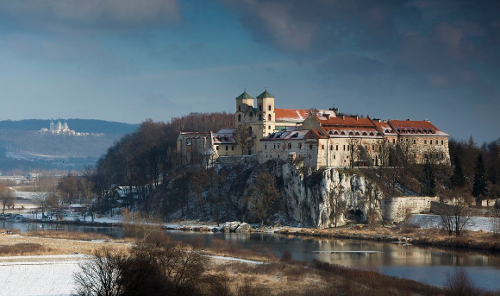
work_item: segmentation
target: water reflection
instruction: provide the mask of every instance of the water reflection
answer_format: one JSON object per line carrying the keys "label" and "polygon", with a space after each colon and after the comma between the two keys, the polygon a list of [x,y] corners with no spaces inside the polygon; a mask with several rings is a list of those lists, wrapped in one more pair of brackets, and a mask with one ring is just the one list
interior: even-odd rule
{"label": "water reflection", "polygon": [[[210,233],[200,233],[169,231],[173,239],[193,243],[201,241],[208,245],[215,238],[236,244],[240,247],[251,249],[267,249],[279,256],[286,250],[290,251],[294,259],[306,261],[316,259],[326,262],[350,267],[368,269],[376,269],[386,274],[403,277],[435,285],[442,285],[446,278],[446,274],[452,272],[458,266],[464,267],[469,273],[475,283],[486,289],[495,290],[500,289],[500,256],[493,254],[439,249],[428,247],[418,247],[409,245],[342,239],[307,238],[261,233],[248,234]],[[3,221],[0,224],[3,228],[11,229],[12,228],[19,229],[23,232],[35,230],[64,230],[102,233],[115,238],[123,238],[123,233],[121,227],[96,227],[39,223],[15,223]],[[318,251],[323,253],[314,253]]]}
{"label": "water reflection", "polygon": [[[215,238],[240,244],[245,248],[266,248],[272,251],[278,256],[286,250],[290,251],[294,259],[306,261],[316,259],[326,262],[356,268],[375,269],[387,274],[416,280],[439,286],[443,285],[447,273],[452,273],[455,268],[459,266],[465,268],[476,283],[484,288],[492,290],[500,289],[500,259],[498,255],[475,252],[460,251],[421,247],[409,245],[350,240],[344,239],[315,239],[259,233],[260,234],[228,234],[222,233],[206,234],[175,232],[168,232],[174,239],[192,243],[201,237],[207,245]],[[318,251],[322,253],[314,253]]]}
{"label": "water reflection", "polygon": [[99,233],[107,235],[113,238],[123,238],[123,232],[121,227],[108,227],[92,226],[74,225],[68,224],[46,223],[37,223],[15,222],[0,221],[0,228],[5,229],[18,229],[22,232],[45,230],[55,230],[72,231],[92,233]]}

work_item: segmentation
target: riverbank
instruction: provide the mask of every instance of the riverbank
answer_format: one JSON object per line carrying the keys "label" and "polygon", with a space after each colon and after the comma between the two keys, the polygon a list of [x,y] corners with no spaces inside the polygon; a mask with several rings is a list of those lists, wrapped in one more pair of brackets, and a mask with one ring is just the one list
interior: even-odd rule
{"label": "riverbank", "polygon": [[[315,261],[309,262],[296,262],[290,255],[284,254],[279,258],[261,250],[243,250],[230,243],[216,241],[208,245],[178,245],[187,255],[197,251],[208,260],[195,278],[215,280],[220,284],[218,294],[211,290],[210,282],[202,282],[196,284],[207,285],[206,295],[268,295],[272,296],[333,295],[407,295],[446,295],[445,290],[418,282],[384,275],[372,270],[359,270]],[[53,295],[54,290],[59,295],[71,295],[75,286],[73,274],[79,271],[80,262],[89,260],[94,249],[109,248],[127,254],[134,244],[130,241],[116,240],[102,241],[98,242],[17,235],[0,235],[0,245],[39,244],[46,246],[53,252],[51,255],[35,253],[27,256],[0,256],[0,275],[4,280],[3,291],[10,291],[9,295],[23,296],[32,295]],[[66,287],[62,291],[59,287]]]}
{"label": "riverbank", "polygon": [[[500,237],[496,236],[492,233],[480,231],[464,231],[460,237],[450,236],[441,229],[433,228],[419,228],[402,224],[391,226],[369,225],[346,226],[337,228],[323,229],[308,228],[286,227],[247,228],[246,232],[268,232],[283,235],[290,235],[302,237],[310,237],[365,240],[383,242],[412,244],[422,246],[430,246],[452,248],[467,250],[478,250],[492,252],[500,252]],[[139,222],[125,223],[121,223],[119,219],[112,221],[95,222],[73,221],[64,220],[62,221],[51,221],[29,220],[25,222],[99,227],[122,227],[155,225],[166,230],[172,230],[188,232],[217,232],[230,231],[229,228],[224,229],[224,223],[217,225],[213,223],[207,223],[196,221],[180,221],[176,223],[165,223],[159,224]]]}
{"label": "riverbank", "polygon": [[353,227],[346,227],[329,229],[287,228],[287,227],[274,230],[273,233],[284,235],[289,235],[309,237],[348,239],[364,240],[384,242],[411,244],[422,246],[429,246],[476,250],[495,252],[500,252],[500,237],[492,235],[492,233],[468,231],[464,231],[460,237],[450,236],[444,231],[440,229],[425,229],[410,227],[403,227],[393,226],[389,227],[365,225],[361,225]]}

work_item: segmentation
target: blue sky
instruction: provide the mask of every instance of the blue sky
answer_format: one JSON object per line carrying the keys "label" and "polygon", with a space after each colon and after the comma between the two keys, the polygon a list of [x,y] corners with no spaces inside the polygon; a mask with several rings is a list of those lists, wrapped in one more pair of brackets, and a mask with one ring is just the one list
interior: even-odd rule
{"label": "blue sky", "polygon": [[459,139],[466,139],[472,134],[478,143],[500,138],[500,121],[497,114],[500,107],[498,83],[500,76],[500,2],[491,0],[335,0],[286,0],[187,0],[0,0],[0,119],[55,118],[93,118],[132,123],[138,123],[148,118],[162,122],[191,112],[234,111],[235,98],[245,89],[255,97],[266,88],[276,97],[276,106],[283,108],[327,108],[335,106],[346,112],[386,119],[429,119],[439,128]]}

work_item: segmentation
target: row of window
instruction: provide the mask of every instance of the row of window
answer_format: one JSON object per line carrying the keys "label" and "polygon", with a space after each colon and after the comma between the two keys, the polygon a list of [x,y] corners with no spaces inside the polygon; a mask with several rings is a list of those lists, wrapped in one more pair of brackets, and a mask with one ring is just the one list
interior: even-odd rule
{"label": "row of window", "polygon": [[[268,111],[272,111],[272,105],[268,105]],[[241,105],[238,106],[238,111],[242,112],[240,111],[242,111]],[[259,105],[259,111],[263,111],[262,109],[262,105]]]}
{"label": "row of window", "polygon": [[[226,151],[230,150],[229,149],[229,145],[226,145],[224,146]],[[231,145],[231,150],[233,151],[235,150],[235,146],[233,145]],[[216,146],[216,150],[219,151],[219,146]]]}
{"label": "row of window", "polygon": [[[238,114],[238,122],[241,122],[242,121],[242,117],[241,114]],[[268,114],[268,121],[272,121],[272,115],[270,114]],[[259,120],[262,121],[263,119],[262,114],[259,114]],[[253,113],[251,111],[250,115],[251,119],[253,117]]]}

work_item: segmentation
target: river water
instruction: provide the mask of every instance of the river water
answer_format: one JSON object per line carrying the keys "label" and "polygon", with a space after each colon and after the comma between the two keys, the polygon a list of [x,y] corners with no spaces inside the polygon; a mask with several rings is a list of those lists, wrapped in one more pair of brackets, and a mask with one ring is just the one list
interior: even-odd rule
{"label": "river water", "polygon": [[[411,246],[393,243],[380,243],[368,241],[343,239],[315,239],[264,233],[245,234],[203,233],[168,231],[173,239],[190,243],[194,243],[201,239],[208,245],[215,238],[240,245],[244,248],[268,249],[280,256],[285,250],[290,251],[294,259],[306,261],[316,259],[330,263],[356,268],[375,269],[385,274],[407,278],[427,283],[433,285],[442,286],[446,278],[447,273],[451,273],[458,267],[465,268],[474,282],[478,285],[489,290],[500,290],[500,256],[493,254]],[[122,229],[118,227],[96,227],[35,223],[18,223],[0,222],[0,226],[4,228],[18,228],[23,232],[31,230],[64,230],[103,233],[115,238],[123,237]]]}

